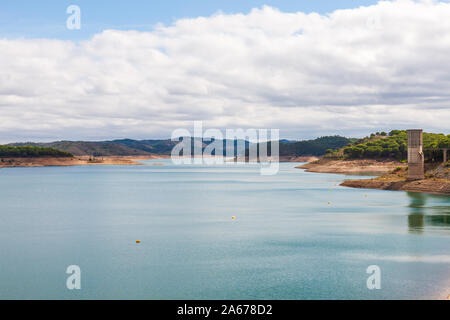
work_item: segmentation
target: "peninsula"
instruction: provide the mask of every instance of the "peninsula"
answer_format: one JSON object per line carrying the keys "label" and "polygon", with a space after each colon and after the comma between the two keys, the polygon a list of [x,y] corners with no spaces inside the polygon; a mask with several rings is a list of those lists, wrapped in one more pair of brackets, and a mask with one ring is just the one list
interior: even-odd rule
{"label": "peninsula", "polygon": [[422,173],[412,179],[411,162],[408,167],[408,160],[414,159],[411,154],[412,147],[408,143],[408,135],[406,131],[394,130],[389,133],[377,133],[357,141],[346,147],[328,151],[321,159],[296,167],[310,172],[333,173],[363,175],[373,175],[378,177],[369,179],[346,180],[341,185],[346,187],[409,191],[414,192],[423,192],[450,195],[450,163],[447,159],[447,149],[450,144],[450,135],[446,136],[442,134],[424,133],[420,140],[420,148],[419,155],[423,164],[420,166]]}

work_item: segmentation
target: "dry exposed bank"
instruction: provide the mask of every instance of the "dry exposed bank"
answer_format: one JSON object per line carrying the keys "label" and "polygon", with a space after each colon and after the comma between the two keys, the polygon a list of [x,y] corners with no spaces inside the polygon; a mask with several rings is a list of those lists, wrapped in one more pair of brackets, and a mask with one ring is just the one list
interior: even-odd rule
{"label": "dry exposed bank", "polygon": [[351,187],[356,188],[363,188],[387,190],[394,190],[414,192],[422,192],[439,194],[450,195],[450,180],[446,179],[433,178],[429,179],[420,180],[412,181],[408,181],[405,179],[390,179],[386,177],[381,177],[373,179],[351,180],[347,180],[342,183],[341,186]]}
{"label": "dry exposed bank", "polygon": [[[57,157],[59,158],[51,157],[25,158],[2,158],[0,161],[0,168],[9,167],[33,167],[56,166],[92,165],[143,165],[139,160],[147,160],[168,158],[166,156],[154,155],[150,155],[148,156],[107,156],[103,157],[77,156],[72,158],[68,157]],[[157,165],[156,163],[151,165]]]}
{"label": "dry exposed bank", "polygon": [[407,165],[404,163],[393,161],[361,160],[336,160],[323,159],[297,167],[311,172],[328,173],[353,174],[364,174],[379,175],[379,177],[371,179],[347,180],[340,185],[343,186],[357,188],[363,188],[387,190],[397,190],[415,192],[421,192],[450,195],[450,170],[447,166],[439,165],[435,166],[427,170],[426,179],[413,181],[407,181]]}
{"label": "dry exposed bank", "polygon": [[341,185],[344,186],[358,188],[366,188],[388,190],[397,190],[415,192],[422,192],[440,194],[450,195],[450,169],[445,165],[435,165],[431,164],[426,166],[427,168],[425,176],[426,178],[422,180],[407,180],[408,173],[407,168],[397,168],[388,174],[373,179],[351,180],[344,181]]}
{"label": "dry exposed bank", "polygon": [[304,169],[308,172],[328,173],[351,174],[369,174],[380,175],[388,173],[398,167],[406,167],[407,165],[401,162],[388,160],[382,161],[366,159],[356,160],[342,160],[320,159],[320,160],[312,162],[296,167],[297,168]]}
{"label": "dry exposed bank", "polygon": [[[92,165],[143,165],[139,160],[165,159],[170,158],[170,155],[146,155],[144,156],[107,156],[101,157],[79,156],[74,156],[73,158],[67,157],[47,157],[25,158],[0,158],[0,168],[9,167],[33,167],[56,166]],[[279,162],[305,162],[318,160],[318,157],[309,156],[304,157],[280,157]],[[159,163],[153,163],[150,165],[162,165]]]}
{"label": "dry exposed bank", "polygon": [[319,158],[314,156],[280,156],[279,159],[280,162],[313,162],[319,160]]}

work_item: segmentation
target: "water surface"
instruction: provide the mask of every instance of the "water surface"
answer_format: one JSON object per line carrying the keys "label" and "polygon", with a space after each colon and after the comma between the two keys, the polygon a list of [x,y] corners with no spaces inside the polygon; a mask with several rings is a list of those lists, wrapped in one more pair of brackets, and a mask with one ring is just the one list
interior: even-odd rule
{"label": "water surface", "polygon": [[[258,167],[249,165],[207,166],[175,166],[164,160],[165,166],[90,166],[0,169],[0,299],[329,299],[416,299],[443,296],[449,290],[450,274],[450,197],[402,192],[343,188],[337,185],[346,177],[342,175],[307,173],[294,167],[299,164],[283,162],[276,176],[260,176]],[[82,271],[82,289],[70,291],[66,288],[66,268],[70,265],[79,265]],[[368,290],[366,267],[378,264],[382,273],[381,290]]]}

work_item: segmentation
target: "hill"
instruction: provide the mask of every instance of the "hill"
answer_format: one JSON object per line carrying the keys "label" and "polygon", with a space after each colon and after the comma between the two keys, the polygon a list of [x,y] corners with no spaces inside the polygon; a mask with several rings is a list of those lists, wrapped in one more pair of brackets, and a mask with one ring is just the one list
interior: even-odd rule
{"label": "hill", "polygon": [[340,136],[326,136],[318,138],[311,140],[307,140],[295,142],[283,143],[282,144],[280,140],[280,156],[321,156],[325,154],[327,150],[336,149],[341,148],[350,144],[355,140]]}
{"label": "hill", "polygon": [[73,157],[72,153],[62,151],[52,148],[47,147],[31,146],[4,146],[0,145],[0,157],[9,158],[26,158],[49,157]]}
{"label": "hill", "polygon": [[[376,133],[354,142],[349,146],[329,151],[322,159],[298,167],[313,172],[382,175],[376,178],[357,180],[346,180],[340,185],[349,187],[380,189],[387,190],[399,190],[415,192],[426,192],[450,195],[450,161],[443,164],[442,151],[424,150],[426,162],[425,167],[425,179],[413,181],[407,180],[407,132],[402,130],[394,130],[389,133]],[[450,135],[430,133],[423,133],[424,149],[441,148],[450,148]]]}
{"label": "hill", "polygon": [[[392,130],[389,134],[383,133],[377,133],[354,142],[349,146],[342,148],[328,151],[326,157],[331,158],[358,159],[387,159],[401,161],[406,161],[407,157],[407,139],[408,141],[407,131],[403,130]],[[424,149],[437,148],[450,148],[450,135],[430,133],[423,133]],[[424,152],[426,160],[427,159],[438,161],[442,160],[442,152],[426,150]]]}
{"label": "hill", "polygon": [[[170,155],[173,148],[178,142],[169,139],[157,140],[143,140],[121,139],[119,140],[90,142],[82,141],[59,141],[47,143],[18,143],[10,144],[10,146],[30,146],[50,148],[70,153],[77,156],[86,155],[97,156],[141,156],[154,154],[159,155]],[[298,141],[286,140],[280,140],[280,156],[290,156],[294,157],[305,156],[320,156],[325,154],[328,149],[337,149],[350,144],[355,140],[339,136],[326,136],[311,140]],[[234,156],[237,156],[237,145],[242,142],[246,151],[252,143],[241,140],[222,140],[224,154],[233,155],[231,149],[234,149]],[[210,142],[201,142],[203,151],[214,139]],[[192,139],[192,145],[201,143],[196,139]]]}
{"label": "hill", "polygon": [[175,144],[175,143],[169,140],[142,140],[142,141],[127,139],[121,139],[123,140],[89,142],[83,141],[59,141],[47,143],[15,143],[10,146],[33,146],[53,148],[64,152],[68,152],[78,156],[84,155],[99,156],[132,156],[158,154],[169,154]]}
{"label": "hill", "polygon": [[[46,143],[18,143],[10,144],[10,146],[30,146],[52,148],[78,156],[87,155],[98,157],[101,156],[131,156],[160,155],[170,155],[173,147],[179,143],[178,141],[173,141],[169,139],[159,140],[145,140],[121,139],[119,140],[90,142],[80,141],[61,141]],[[237,140],[222,140],[224,155],[227,150],[227,145],[233,146],[228,149],[229,152],[233,147],[236,153],[238,143],[243,143],[244,149],[249,147],[251,143],[247,141]],[[191,147],[193,151],[194,144],[199,146],[200,142],[202,150],[215,140],[205,142],[201,142],[196,139],[191,139]]]}

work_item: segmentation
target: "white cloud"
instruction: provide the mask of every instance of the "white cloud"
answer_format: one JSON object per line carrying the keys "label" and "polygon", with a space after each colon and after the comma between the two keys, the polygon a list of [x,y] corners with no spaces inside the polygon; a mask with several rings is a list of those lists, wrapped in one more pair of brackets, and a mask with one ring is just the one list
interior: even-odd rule
{"label": "white cloud", "polygon": [[217,14],[213,16],[179,20],[169,27],[161,25],[151,32],[107,30],[81,43],[44,39],[0,39],[0,140],[82,139],[128,137],[167,137],[174,128],[191,127],[194,120],[204,120],[207,127],[250,127],[281,128],[281,136],[298,137],[333,133],[352,134],[391,128],[421,127],[434,131],[447,131],[450,118],[450,4],[431,1],[417,2],[402,0],[348,10],[339,10],[327,15],[281,12],[274,8],[264,7],[245,14]]}

